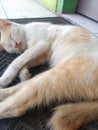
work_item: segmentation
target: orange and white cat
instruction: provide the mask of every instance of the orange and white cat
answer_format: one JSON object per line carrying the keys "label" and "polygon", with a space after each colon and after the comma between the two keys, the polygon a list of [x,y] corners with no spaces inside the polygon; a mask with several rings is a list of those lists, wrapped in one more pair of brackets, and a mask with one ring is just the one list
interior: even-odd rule
{"label": "orange and white cat", "polygon": [[[86,30],[80,27],[67,25],[54,25],[50,23],[31,23],[24,25],[19,24],[0,19],[0,24],[1,40],[0,47],[4,49],[10,53],[23,53],[12,62],[4,73],[0,78],[0,101],[1,99],[0,106],[0,118],[7,118],[20,116],[24,113],[29,109],[42,104],[48,105],[50,103],[56,100],[60,101],[64,99],[75,101],[77,103],[71,103],[63,105],[56,107],[53,116],[50,121],[49,124],[53,130],[77,130],[80,126],[98,118],[98,39],[92,34]],[[30,74],[28,68],[33,67],[48,62],[50,69],[30,79]],[[26,80],[12,87],[4,89],[15,77],[18,72],[21,80]]]}

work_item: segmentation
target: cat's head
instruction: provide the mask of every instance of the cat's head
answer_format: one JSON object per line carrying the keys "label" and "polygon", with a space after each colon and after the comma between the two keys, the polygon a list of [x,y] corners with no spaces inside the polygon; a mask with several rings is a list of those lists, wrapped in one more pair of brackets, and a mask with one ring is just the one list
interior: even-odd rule
{"label": "cat's head", "polygon": [[5,20],[1,19],[0,20],[0,30],[1,36],[0,40],[1,38],[0,43],[0,48],[4,49],[8,52],[11,53],[22,53],[26,48],[26,39],[25,32],[22,26],[22,25]]}

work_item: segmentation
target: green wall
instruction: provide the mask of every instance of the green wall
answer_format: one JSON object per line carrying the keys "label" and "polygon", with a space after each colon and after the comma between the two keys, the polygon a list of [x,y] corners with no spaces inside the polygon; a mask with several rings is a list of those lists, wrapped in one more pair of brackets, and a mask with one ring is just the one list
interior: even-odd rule
{"label": "green wall", "polygon": [[38,2],[39,2],[47,8],[53,11],[53,12],[66,13],[73,13],[77,10],[76,9],[78,2],[78,0],[38,0]]}
{"label": "green wall", "polygon": [[44,6],[48,8],[54,12],[56,12],[57,5],[57,1],[59,0],[37,0],[44,5]]}
{"label": "green wall", "polygon": [[78,0],[58,0],[57,11],[57,12],[62,13],[75,13],[78,2]]}

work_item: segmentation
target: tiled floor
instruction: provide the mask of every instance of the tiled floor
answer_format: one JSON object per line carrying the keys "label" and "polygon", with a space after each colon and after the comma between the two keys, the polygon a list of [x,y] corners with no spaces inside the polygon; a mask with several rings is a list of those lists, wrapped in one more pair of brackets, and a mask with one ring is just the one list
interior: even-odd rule
{"label": "tiled floor", "polygon": [[98,35],[98,22],[96,22],[88,18],[78,14],[63,14],[62,17],[69,20],[70,21],[83,27],[95,34],[97,37]]}
{"label": "tiled floor", "polygon": [[51,12],[43,7],[34,0],[0,0],[0,18],[28,18],[43,17],[55,17],[56,15]]}

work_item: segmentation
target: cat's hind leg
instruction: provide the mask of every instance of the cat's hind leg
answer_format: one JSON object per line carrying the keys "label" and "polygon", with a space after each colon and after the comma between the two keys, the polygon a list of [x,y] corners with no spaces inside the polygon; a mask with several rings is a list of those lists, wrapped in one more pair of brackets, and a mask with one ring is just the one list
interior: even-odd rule
{"label": "cat's hind leg", "polygon": [[[4,118],[13,117],[19,116],[26,112],[27,110],[33,107],[38,106],[41,104],[48,104],[53,101],[57,99],[60,100],[63,96],[63,91],[64,93],[63,86],[62,81],[59,83],[58,81],[60,80],[58,75],[57,75],[55,70],[55,73],[50,70],[40,74],[29,80],[21,83],[8,89],[11,93],[12,90],[13,94],[6,93],[7,88],[3,91],[2,89],[1,91],[2,95],[2,99],[4,95],[4,97],[8,97],[4,99],[6,100],[2,100],[4,101],[0,103],[0,118]],[[14,93],[14,87],[17,89]],[[68,95],[67,93],[69,92],[66,92],[67,96]],[[60,85],[61,83],[62,85]]]}
{"label": "cat's hind leg", "polygon": [[13,87],[13,86],[8,88],[2,89],[1,87],[0,92],[0,101],[3,101],[9,97],[10,97],[16,93],[21,89],[21,84],[23,83],[19,84]]}
{"label": "cat's hind leg", "polygon": [[[5,100],[4,101],[0,103],[0,118],[11,117],[18,116],[22,114],[31,108],[37,106],[41,104],[48,104],[52,102],[53,101],[57,100],[61,101],[64,97],[64,99],[79,101],[83,99],[86,100],[90,100],[95,99],[95,93],[97,99],[97,88],[95,87],[94,90],[92,86],[95,86],[95,81],[93,85],[93,81],[91,82],[87,82],[92,80],[92,76],[94,72],[94,74],[96,73],[92,70],[91,69],[91,65],[93,65],[92,59],[88,57],[84,58],[78,57],[80,58],[78,58],[71,60],[70,60],[51,69],[38,75],[31,79],[23,82],[19,84],[10,88],[9,87],[9,92],[5,91],[8,89],[2,90],[1,91],[1,99],[5,98]],[[18,90],[14,91],[14,87]],[[84,78],[84,74],[86,78],[88,79]],[[79,68],[78,66],[82,65]],[[87,72],[92,72],[90,73]],[[96,74],[97,76],[97,71]],[[10,91],[10,95],[9,93]]]}
{"label": "cat's hind leg", "polygon": [[[67,106],[61,107],[61,109],[58,108],[57,113],[60,113],[59,117],[61,117],[61,118],[55,118],[55,114],[52,119],[57,119],[56,121],[59,123],[57,127],[55,123],[53,121],[55,120],[52,120],[53,124],[51,125],[53,126],[54,130],[76,130],[83,124],[87,121],[88,122],[92,120],[97,119],[98,111],[98,102],[90,102],[90,101],[94,100],[98,100],[98,87],[96,78],[98,74],[98,72],[96,69],[97,66],[93,67],[93,69],[90,68],[93,66],[92,58],[88,57],[84,58],[79,57],[79,58],[71,60],[59,65],[54,68],[50,70],[40,74],[29,80],[20,84],[19,84],[21,89],[20,89],[15,93],[10,96],[0,103],[0,118],[16,117],[21,115],[27,111],[28,109],[32,108],[41,104],[48,104],[54,101],[61,101],[62,99],[66,99],[76,101],[82,101],[80,100],[89,101],[89,102],[80,104],[78,102],[75,106],[71,105]],[[81,120],[76,128],[74,124],[74,118],[77,125],[78,121],[78,118],[81,119]],[[65,115],[62,117],[62,113],[62,110]],[[66,125],[67,121],[67,119],[69,124]],[[77,116],[77,114],[79,114],[82,116]],[[69,115],[73,116],[71,119]],[[67,114],[66,111],[70,111]],[[76,115],[73,114],[76,112]],[[92,80],[92,76],[93,74],[93,78]],[[70,126],[70,122],[71,120],[71,124]],[[54,129],[58,128],[60,129]]]}

